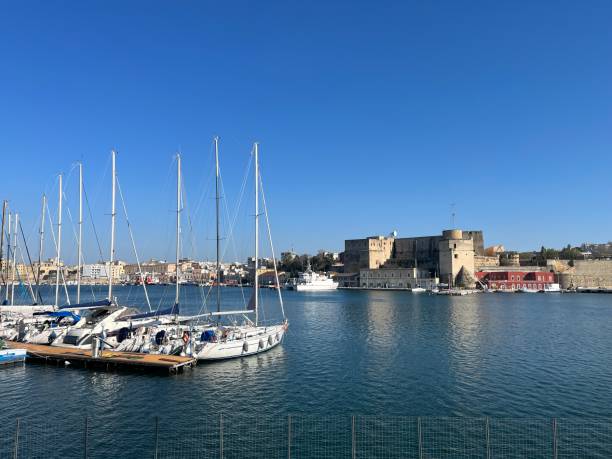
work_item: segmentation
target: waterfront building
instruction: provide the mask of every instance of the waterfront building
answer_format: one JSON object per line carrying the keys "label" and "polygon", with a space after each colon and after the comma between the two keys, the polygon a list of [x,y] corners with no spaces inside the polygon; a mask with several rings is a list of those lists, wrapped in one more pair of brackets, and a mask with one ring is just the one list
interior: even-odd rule
{"label": "waterfront building", "polygon": [[82,277],[94,280],[99,279],[108,279],[110,273],[113,279],[117,280],[121,280],[125,278],[125,269],[126,263],[122,261],[116,260],[110,266],[109,262],[102,263],[84,264],[81,269],[81,273]]}
{"label": "waterfront building", "polygon": [[87,278],[93,279],[108,278],[106,267],[106,265],[101,263],[97,263],[93,264],[84,264],[82,267],[82,277]]}
{"label": "waterfront building", "polygon": [[438,284],[438,279],[430,276],[429,271],[416,268],[396,268],[364,269],[360,270],[359,280],[361,288],[400,288],[414,288],[418,287],[431,289]]}
{"label": "waterfront building", "polygon": [[551,272],[543,271],[525,271],[514,270],[510,271],[482,271],[475,273],[481,283],[494,290],[506,290],[511,291],[520,289],[537,290],[542,291],[552,284],[556,283],[555,274]]}
{"label": "waterfront building", "polygon": [[338,283],[338,288],[356,288],[360,287],[359,281],[360,279],[359,273],[349,273],[339,272],[332,275],[333,280]]}

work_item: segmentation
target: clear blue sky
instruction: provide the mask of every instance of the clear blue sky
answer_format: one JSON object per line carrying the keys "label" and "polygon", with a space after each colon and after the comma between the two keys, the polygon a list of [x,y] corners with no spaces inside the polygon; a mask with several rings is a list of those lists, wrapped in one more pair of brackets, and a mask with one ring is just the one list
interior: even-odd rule
{"label": "clear blue sky", "polygon": [[[109,149],[119,149],[119,173],[142,256],[172,256],[173,154],[179,148],[183,151],[187,194],[192,203],[199,200],[210,169],[211,138],[220,134],[228,198],[235,197],[253,140],[261,141],[262,164],[277,248],[301,251],[342,250],[344,239],[398,230],[401,236],[436,234],[450,225],[450,204],[455,203],[457,226],[484,230],[487,244],[499,243],[518,250],[612,239],[612,2],[539,1],[506,2],[452,1],[344,2],[228,2],[78,1],[3,2],[0,8],[0,109],[1,195],[21,212],[28,232],[37,224],[40,192],[53,190],[56,174],[82,158],[102,244],[107,245],[109,201],[107,191]],[[209,241],[211,223],[201,216],[196,238]],[[124,229],[119,242],[119,257],[132,258]],[[76,211],[73,173],[67,189],[72,212]],[[89,259],[96,257],[89,231]]]}

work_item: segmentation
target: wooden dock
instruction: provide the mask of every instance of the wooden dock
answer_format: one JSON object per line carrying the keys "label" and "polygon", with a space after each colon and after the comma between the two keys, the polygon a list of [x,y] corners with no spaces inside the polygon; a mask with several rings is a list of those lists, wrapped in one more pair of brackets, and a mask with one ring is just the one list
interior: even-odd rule
{"label": "wooden dock", "polygon": [[27,360],[32,360],[64,364],[68,362],[73,365],[92,369],[115,370],[154,371],[175,374],[180,372],[185,368],[193,368],[197,363],[197,359],[189,357],[183,357],[179,356],[122,352],[107,350],[101,351],[99,357],[93,358],[91,350],[58,347],[25,343],[6,341],[7,347],[26,349],[27,353]]}

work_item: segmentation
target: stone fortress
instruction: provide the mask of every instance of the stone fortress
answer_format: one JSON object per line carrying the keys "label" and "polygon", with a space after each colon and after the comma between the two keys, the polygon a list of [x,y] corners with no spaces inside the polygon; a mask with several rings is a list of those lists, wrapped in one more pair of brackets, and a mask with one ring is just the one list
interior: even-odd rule
{"label": "stone fortress", "polygon": [[502,244],[485,249],[483,231],[451,229],[443,231],[441,235],[399,238],[395,232],[387,236],[372,236],[361,239],[345,240],[345,249],[343,254],[344,272],[338,279],[342,286],[368,288],[430,288],[440,283],[456,287],[472,288],[485,279],[487,273],[523,273],[552,272],[562,289],[603,289],[612,292],[612,258],[573,260],[547,260],[544,265],[534,263],[530,260],[522,260],[517,252],[507,252]]}
{"label": "stone fortress", "polygon": [[479,257],[484,257],[484,240],[482,231],[466,231],[459,229],[443,230],[442,235],[402,238],[398,238],[395,232],[388,236],[372,236],[362,239],[346,240],[344,254],[344,272],[359,274],[359,286],[369,288],[410,288],[419,287],[428,288],[440,281],[454,286],[475,287],[475,260]]}

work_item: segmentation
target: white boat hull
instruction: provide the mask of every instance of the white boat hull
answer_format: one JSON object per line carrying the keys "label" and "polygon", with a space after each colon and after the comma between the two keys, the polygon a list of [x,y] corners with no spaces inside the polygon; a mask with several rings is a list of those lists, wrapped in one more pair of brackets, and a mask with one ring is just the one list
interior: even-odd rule
{"label": "white boat hull", "polygon": [[312,284],[299,284],[295,285],[295,290],[299,292],[310,291],[310,292],[315,291],[332,291],[338,288],[338,282],[331,282],[333,283],[328,283],[320,285]]}
{"label": "white boat hull", "polygon": [[[286,324],[268,327],[252,327],[252,331],[247,332],[247,338],[226,341],[201,343],[202,347],[193,355],[199,360],[206,361],[230,359],[258,354],[269,350],[275,347],[282,342],[286,329]],[[198,344],[195,348],[199,348]]]}

